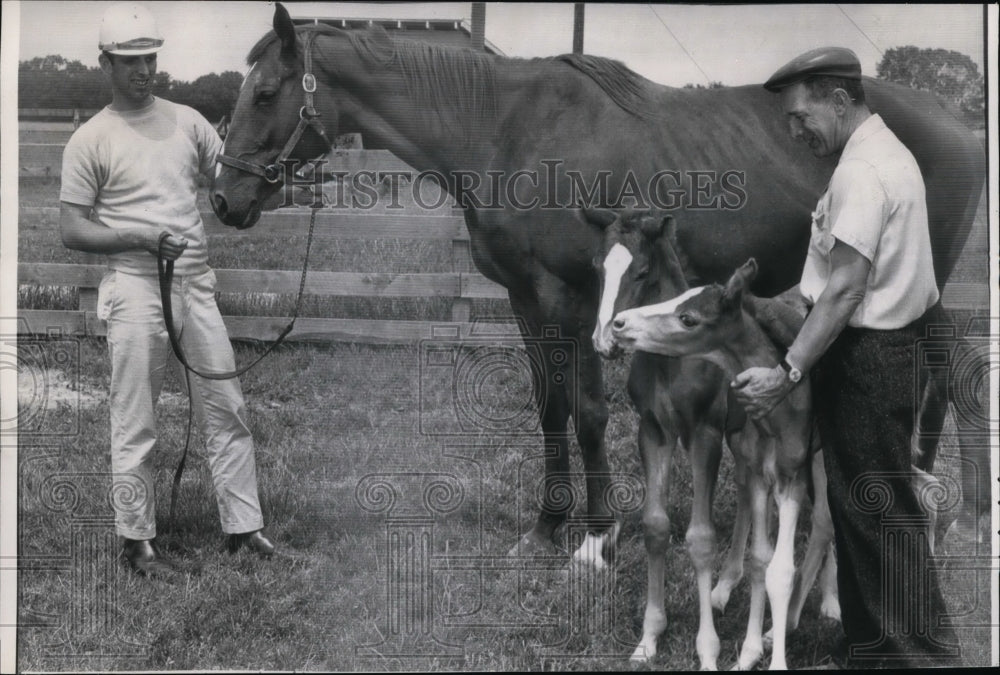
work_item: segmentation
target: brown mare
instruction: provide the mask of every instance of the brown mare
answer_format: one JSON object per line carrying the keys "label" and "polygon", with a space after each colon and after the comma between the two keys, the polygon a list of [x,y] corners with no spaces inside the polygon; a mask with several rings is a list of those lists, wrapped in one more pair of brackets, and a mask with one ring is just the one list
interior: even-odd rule
{"label": "brown mare", "polygon": [[[505,288],[526,337],[545,342],[542,328],[557,327],[560,341],[575,340],[579,350],[575,377],[536,392],[547,454],[541,513],[517,549],[523,553],[552,550],[552,536],[568,514],[556,495],[569,470],[568,420],[572,413],[587,479],[587,517],[595,532],[609,526],[613,517],[603,497],[610,482],[604,440],[607,415],[600,360],[590,343],[600,286],[591,262],[601,247],[602,231],[568,207],[580,201],[598,206],[662,203],[684,212],[677,235],[689,256],[689,272],[704,280],[723,279],[748,256],[756,257],[764,270],[754,288],[765,296],[797,284],[809,236],[810,215],[832,172],[834,161],[816,161],[805,146],[792,143],[775,98],[757,86],[694,91],[653,84],[614,61],[580,54],[529,60],[501,57],[392,38],[384,31],[346,31],[324,26],[296,26],[278,3],[272,31],[252,49],[247,62],[253,65],[240,91],[223,154],[260,167],[274,164],[296,128],[306,96],[303,91],[306,37],[316,84],[314,104],[326,137],[309,127],[284,155],[303,160],[324,154],[333,135],[360,131],[367,149],[388,149],[416,170],[436,172],[445,188],[463,206],[476,269]],[[868,79],[869,98],[891,128],[913,149],[927,180],[936,271],[940,285],[947,279],[967,237],[983,181],[984,155],[976,140],[926,94]],[[226,164],[218,169],[210,203],[224,224],[250,228],[282,182]]]}

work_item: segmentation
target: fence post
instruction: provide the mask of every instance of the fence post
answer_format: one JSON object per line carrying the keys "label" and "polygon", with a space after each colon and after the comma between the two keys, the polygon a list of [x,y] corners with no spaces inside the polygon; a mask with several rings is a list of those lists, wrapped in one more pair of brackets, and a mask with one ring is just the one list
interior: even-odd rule
{"label": "fence post", "polygon": [[[472,261],[470,240],[466,238],[460,239],[452,239],[452,272],[465,273],[474,271]],[[455,297],[452,302],[451,313],[451,321],[459,323],[468,323],[471,318],[471,298]],[[459,293],[463,292],[460,287]]]}

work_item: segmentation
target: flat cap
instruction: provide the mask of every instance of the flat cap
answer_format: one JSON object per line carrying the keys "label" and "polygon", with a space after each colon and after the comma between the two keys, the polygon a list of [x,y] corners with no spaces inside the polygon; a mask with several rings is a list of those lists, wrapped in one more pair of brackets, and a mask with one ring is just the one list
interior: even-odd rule
{"label": "flat cap", "polygon": [[861,80],[861,65],[855,53],[849,49],[840,47],[824,47],[809,51],[797,57],[776,71],[763,86],[768,90],[774,92],[812,76],[831,76],[849,79]]}

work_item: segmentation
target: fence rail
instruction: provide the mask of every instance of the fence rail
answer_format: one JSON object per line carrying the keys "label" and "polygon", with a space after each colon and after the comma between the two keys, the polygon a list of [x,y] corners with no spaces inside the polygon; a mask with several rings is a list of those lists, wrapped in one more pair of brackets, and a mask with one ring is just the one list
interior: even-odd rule
{"label": "fence rail", "polygon": [[88,119],[99,112],[102,108],[18,108],[18,120],[25,120],[51,119],[72,121],[75,115],[79,115],[81,119]]}
{"label": "fence rail", "polygon": [[[472,269],[468,235],[462,214],[446,209],[434,215],[360,213],[355,210],[324,209],[317,213],[314,237],[337,239],[405,239],[450,241],[453,272],[405,273],[309,271],[304,292],[315,295],[379,298],[451,298],[451,321],[416,321],[340,318],[299,318],[287,340],[310,341],[344,341],[374,343],[414,343],[443,333],[458,338],[482,334],[485,324],[470,321],[471,299],[505,300],[506,290]],[[18,268],[19,284],[74,287],[80,289],[80,304],[77,310],[19,310],[19,328],[24,333],[49,334],[54,330],[72,336],[105,336],[105,324],[96,317],[96,290],[107,268],[102,264],[81,264],[20,262]],[[241,231],[222,225],[210,210],[201,213],[209,235],[276,240],[306,233],[311,212],[304,208],[290,208],[266,213],[254,228]],[[218,293],[297,294],[301,271],[285,270],[216,269]],[[232,339],[273,340],[290,320],[286,317],[223,316]],[[58,227],[59,207],[22,207],[18,215],[22,228],[55,231]],[[516,336],[516,325],[490,323],[485,331],[491,335]]]}
{"label": "fence rail", "polygon": [[[19,167],[20,175],[31,176],[60,176],[62,157],[64,147],[72,133],[72,129],[40,129],[20,128],[19,133]],[[403,171],[415,176],[417,172],[386,150],[332,149],[325,157],[327,171],[345,171],[349,176],[364,171],[389,172]]]}
{"label": "fence rail", "polygon": [[[468,235],[461,212],[424,215],[361,212],[349,209],[320,209],[316,216],[315,237],[335,239],[419,239],[468,241]],[[307,233],[310,211],[302,208],[287,208],[265,213],[253,228],[241,230],[223,225],[211,210],[202,210],[201,215],[208,235],[223,235],[227,238],[284,239],[291,235]],[[53,229],[58,226],[59,207],[20,207],[21,228]]]}
{"label": "fence rail", "polygon": [[[392,297],[436,297],[506,299],[506,290],[477,273],[444,272],[440,273],[383,273],[314,271],[307,274],[305,293],[326,296]],[[297,294],[301,272],[276,270],[216,269],[217,293],[247,293]],[[69,286],[85,289],[96,289],[107,267],[100,265],[49,263],[19,263],[19,283],[52,286]]]}

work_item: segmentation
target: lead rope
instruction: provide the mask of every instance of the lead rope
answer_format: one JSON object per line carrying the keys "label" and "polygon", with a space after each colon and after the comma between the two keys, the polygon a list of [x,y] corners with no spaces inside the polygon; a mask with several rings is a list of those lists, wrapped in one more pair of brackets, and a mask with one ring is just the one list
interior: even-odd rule
{"label": "lead rope", "polygon": [[224,373],[202,373],[189,366],[183,355],[174,329],[170,296],[174,264],[172,260],[164,260],[162,250],[163,243],[170,234],[165,231],[159,238],[157,256],[161,299],[167,332],[175,355],[183,366],[189,402],[186,436],[181,458],[175,471],[171,491],[168,529],[172,532],[176,530],[175,510],[176,502],[190,444],[193,416],[193,400],[190,373],[194,373],[206,379],[219,380],[235,378],[249,371],[283,341],[292,330],[299,313],[304,290],[313,238],[317,208],[313,208],[311,212],[305,257],[301,274],[297,298],[293,315],[289,324],[263,354],[242,369]]}

